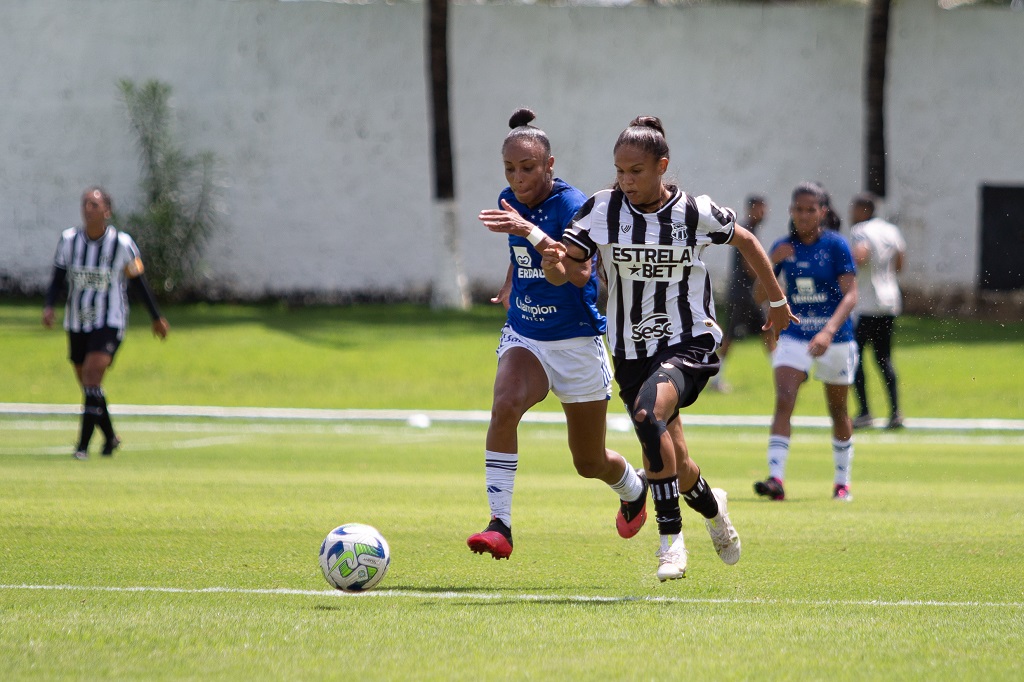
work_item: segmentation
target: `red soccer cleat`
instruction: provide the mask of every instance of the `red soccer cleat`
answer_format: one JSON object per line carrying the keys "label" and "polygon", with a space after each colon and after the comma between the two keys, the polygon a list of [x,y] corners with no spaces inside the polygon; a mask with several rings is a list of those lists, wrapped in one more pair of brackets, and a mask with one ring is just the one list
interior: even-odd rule
{"label": "red soccer cleat", "polygon": [[467,540],[467,545],[473,552],[478,554],[489,553],[496,559],[508,559],[513,550],[512,538],[510,528],[497,518],[493,517],[485,530],[470,536]]}

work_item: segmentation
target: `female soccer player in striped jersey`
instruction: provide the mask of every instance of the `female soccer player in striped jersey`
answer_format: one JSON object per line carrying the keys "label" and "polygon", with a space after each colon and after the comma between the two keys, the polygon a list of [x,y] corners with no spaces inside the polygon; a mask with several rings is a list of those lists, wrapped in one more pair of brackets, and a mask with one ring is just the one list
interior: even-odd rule
{"label": "female soccer player in striped jersey", "polygon": [[754,484],[756,494],[778,501],[785,499],[784,481],[791,431],[791,419],[801,385],[809,378],[813,366],[815,378],[824,384],[826,404],[832,421],[832,446],[834,466],[833,498],[850,502],[850,467],[853,456],[852,426],[848,413],[848,388],[854,381],[859,358],[850,316],[857,301],[856,269],[849,245],[838,232],[828,228],[829,201],[824,191],[817,183],[805,182],[795,187],[790,205],[791,223],[789,235],[776,241],[770,249],[772,261],[782,276],[791,301],[801,321],[785,330],[772,354],[776,400],[767,451],[769,477]]}
{"label": "female soccer player in striped jersey", "polygon": [[560,244],[545,250],[544,269],[551,283],[573,282],[591,271],[591,257],[597,252],[608,284],[608,330],[619,393],[631,417],[641,448],[660,533],[657,576],[662,581],[684,577],[687,566],[687,553],[683,539],[679,497],[704,517],[716,551],[725,564],[735,564],[740,558],[741,543],[727,512],[725,490],[711,488],[689,455],[678,410],[691,405],[720,366],[716,352],[723,333],[716,321],[710,279],[701,257],[708,245],[730,244],[736,247],[760,279],[765,281],[773,302],[765,328],[777,335],[793,318],[763,248],[750,232],[737,224],[733,210],[718,206],[706,196],[694,197],[663,181],[669,162],[669,148],[660,119],[641,115],[622,132],[614,146],[615,186],[592,196],[581,208]]}
{"label": "female soccer player in striped jersey", "polygon": [[632,469],[621,455],[605,448],[606,411],[611,392],[611,371],[602,338],[606,321],[596,307],[598,278],[588,274],[573,281],[581,288],[551,286],[542,272],[540,249],[559,240],[586,196],[554,175],[550,143],[546,133],[530,124],[535,115],[528,109],[520,109],[512,115],[502,149],[507,186],[499,195],[499,208],[481,211],[479,218],[490,231],[509,235],[510,264],[505,282],[493,302],[504,304],[509,314],[500,338],[491,416],[486,438],[485,479],[492,518],[486,529],[469,537],[466,544],[476,553],[489,552],[495,559],[508,558],[512,551],[511,503],[518,462],[517,428],[524,414],[551,391],[561,400],[566,419],[569,447],[576,470],[582,477],[599,479],[608,484],[621,500],[615,524],[621,537],[633,537],[646,520],[646,482],[642,473]]}
{"label": "female soccer player in striped jersey", "polygon": [[130,236],[107,223],[111,219],[112,203],[109,194],[100,187],[90,187],[82,195],[83,226],[64,230],[57,248],[51,284],[47,293],[42,322],[48,328],[53,326],[55,301],[60,290],[67,284],[67,299],[64,321],[69,340],[69,356],[84,394],[84,403],[80,425],[80,435],[74,456],[81,460],[87,459],[89,445],[95,426],[100,426],[106,439],[101,453],[110,457],[121,442],[114,432],[101,383],[123,338],[128,322],[127,290],[129,282],[151,312],[153,333],[163,340],[169,331],[168,321],[160,315],[156,302],[143,274],[144,270],[138,248]]}

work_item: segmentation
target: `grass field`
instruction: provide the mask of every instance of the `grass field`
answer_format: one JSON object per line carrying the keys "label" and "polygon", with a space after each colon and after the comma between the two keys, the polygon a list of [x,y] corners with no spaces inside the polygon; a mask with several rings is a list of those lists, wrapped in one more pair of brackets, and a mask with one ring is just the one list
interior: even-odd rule
{"label": "grass field", "polygon": [[[630,541],[619,540],[612,525],[616,501],[604,485],[574,475],[560,425],[523,425],[515,504],[515,552],[507,563],[471,554],[463,543],[486,522],[481,424],[448,424],[419,429],[396,423],[117,418],[119,403],[486,409],[493,366],[494,312],[435,315],[419,308],[361,309],[186,308],[169,311],[175,334],[165,345],[149,339],[140,319],[119,357],[107,388],[125,446],[113,459],[72,460],[75,418],[0,416],[0,679],[493,679],[732,680],[759,679],[1022,679],[1024,635],[1024,435],[1011,433],[857,432],[853,504],[830,501],[831,464],[826,431],[800,428],[794,436],[785,504],[755,500],[750,483],[764,474],[764,430],[690,427],[687,438],[709,481],[730,491],[730,512],[743,540],[743,559],[733,568],[719,562],[697,514],[683,513],[691,567],[685,580],[661,584],[654,575],[655,524]],[[921,382],[907,395],[910,416],[1021,418],[1020,329],[973,324],[974,337],[929,320],[908,320],[898,358],[906,382]],[[39,331],[36,306],[0,305],[0,349],[15,361],[4,368],[3,402],[77,403],[60,333]],[[319,542],[332,527],[347,521],[371,522],[388,537],[394,561],[380,589],[350,597],[328,589],[316,565]],[[701,397],[700,413],[764,414],[760,350],[747,344],[731,369],[734,395]],[[611,446],[638,461],[632,434],[610,433]],[[822,414],[821,397],[807,392],[803,413]]]}

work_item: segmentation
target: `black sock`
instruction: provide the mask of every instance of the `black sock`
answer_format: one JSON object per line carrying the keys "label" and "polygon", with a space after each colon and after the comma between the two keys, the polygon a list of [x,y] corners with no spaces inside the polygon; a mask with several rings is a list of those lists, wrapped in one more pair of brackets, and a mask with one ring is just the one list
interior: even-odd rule
{"label": "black sock", "polygon": [[115,434],[102,387],[97,386],[86,388],[86,392],[92,391],[97,403],[99,411],[96,422],[104,434],[105,438],[108,443],[112,442],[115,438]]}
{"label": "black sock", "polygon": [[681,531],[681,515],[679,501],[678,479],[675,475],[670,478],[660,479],[648,479],[651,496],[654,502],[657,523],[660,535],[678,535]]}
{"label": "black sock", "polygon": [[89,446],[94,429],[98,421],[101,410],[100,404],[95,395],[94,389],[99,387],[85,387],[84,392],[84,403],[81,416],[80,431],[80,436],[77,449],[80,451],[87,451]]}
{"label": "black sock", "polygon": [[698,479],[691,489],[682,494],[682,496],[688,506],[696,511],[707,519],[711,519],[718,515],[719,511],[718,503],[706,481],[698,473]]}

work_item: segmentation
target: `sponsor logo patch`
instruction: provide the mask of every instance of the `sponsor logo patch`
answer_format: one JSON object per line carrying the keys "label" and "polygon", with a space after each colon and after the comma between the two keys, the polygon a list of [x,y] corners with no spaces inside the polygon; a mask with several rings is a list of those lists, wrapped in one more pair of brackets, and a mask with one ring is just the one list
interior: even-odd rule
{"label": "sponsor logo patch", "polygon": [[668,315],[663,313],[655,313],[645,318],[639,323],[632,328],[631,338],[634,342],[638,342],[653,339],[667,338],[673,335],[671,320]]}

